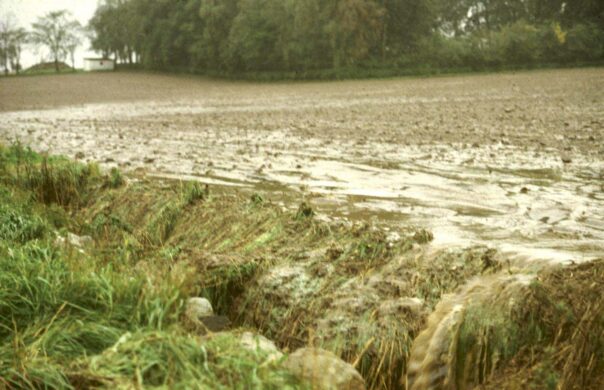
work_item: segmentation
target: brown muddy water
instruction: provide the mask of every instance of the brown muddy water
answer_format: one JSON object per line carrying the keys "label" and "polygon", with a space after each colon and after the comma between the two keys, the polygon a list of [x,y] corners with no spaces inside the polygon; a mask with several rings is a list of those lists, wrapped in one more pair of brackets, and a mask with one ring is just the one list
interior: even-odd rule
{"label": "brown muddy water", "polygon": [[433,230],[435,248],[485,244],[520,259],[554,261],[585,260],[604,255],[604,68],[416,79],[311,83],[261,84],[211,81],[202,79],[126,73],[0,80],[0,141],[19,140],[35,149],[161,177],[191,179],[215,185],[241,187],[266,194],[270,199],[308,199],[318,211],[331,218],[372,219],[385,224],[413,224]]}

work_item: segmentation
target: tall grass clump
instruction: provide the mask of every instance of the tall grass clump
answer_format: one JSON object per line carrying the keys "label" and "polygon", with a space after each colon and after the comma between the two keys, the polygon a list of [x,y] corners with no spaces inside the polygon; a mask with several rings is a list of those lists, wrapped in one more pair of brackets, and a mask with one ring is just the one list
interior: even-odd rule
{"label": "tall grass clump", "polygon": [[39,369],[46,367],[52,372],[54,367],[62,366],[61,372],[52,374],[56,378],[68,376],[68,362],[80,357],[99,353],[113,344],[124,332],[140,328],[162,329],[166,325],[177,321],[181,302],[176,286],[169,288],[164,286],[151,288],[145,284],[144,280],[113,271],[111,266],[98,267],[85,256],[70,257],[51,244],[31,241],[24,245],[13,245],[4,241],[0,249],[0,267],[3,271],[0,275],[0,356],[4,357],[0,366],[0,375],[14,387],[25,385],[35,377],[34,386],[39,381],[45,384],[44,372],[38,373]]}
{"label": "tall grass clump", "polygon": [[112,168],[110,171],[108,176],[106,182],[110,189],[111,188],[117,188],[121,186],[125,183],[125,180],[121,172],[118,168]]}
{"label": "tall grass clump", "polygon": [[95,182],[101,177],[100,168],[95,164],[84,164],[72,162],[65,158],[44,156],[36,153],[29,149],[17,143],[7,147],[1,147],[0,152],[0,172],[2,181],[6,184],[30,191],[36,201],[46,204],[57,204],[61,206],[67,206],[78,207],[86,203]]}
{"label": "tall grass clump", "polygon": [[15,242],[24,243],[31,240],[44,238],[48,231],[48,224],[40,217],[27,212],[13,205],[5,203],[0,204],[0,240],[17,241]]}
{"label": "tall grass clump", "polygon": [[[144,388],[149,387],[227,389],[234,388],[302,388],[300,384],[279,366],[271,363],[261,353],[243,348],[238,334],[232,332],[204,339],[188,332],[181,324],[186,300],[193,291],[203,291],[203,286],[192,286],[193,276],[198,270],[176,262],[181,250],[178,242],[166,243],[176,231],[182,218],[191,216],[182,210],[205,206],[197,203],[208,193],[198,185],[188,186],[181,197],[155,197],[157,188],[136,187],[150,198],[147,203],[120,183],[123,179],[115,171],[104,177],[96,166],[73,163],[65,159],[41,156],[18,144],[0,148],[0,389],[42,388],[49,389],[95,388]],[[214,275],[217,286],[209,286],[217,295],[212,297],[220,310],[220,299],[235,288],[216,279],[224,277],[230,281],[248,277],[254,272],[255,263],[245,267],[233,266]],[[57,238],[57,227],[64,233],[78,232],[93,235],[94,245],[86,246]],[[131,197],[131,202],[122,207],[103,208],[120,196]],[[138,266],[144,254],[148,268]]]}
{"label": "tall grass clump", "polygon": [[209,190],[207,184],[204,188],[199,182],[189,182],[184,185],[182,196],[182,200],[185,205],[191,205],[198,201],[205,199],[209,196]]}
{"label": "tall grass clump", "polygon": [[232,389],[283,389],[304,388],[300,383],[283,369],[274,364],[259,365],[261,361],[266,361],[267,353],[260,351],[253,351],[242,348],[237,338],[227,334],[217,335],[203,340],[201,344],[198,340],[184,333],[153,331],[128,333],[121,337],[116,344],[99,355],[81,362],[80,369],[84,377],[100,379],[101,383],[107,387],[141,387]]}

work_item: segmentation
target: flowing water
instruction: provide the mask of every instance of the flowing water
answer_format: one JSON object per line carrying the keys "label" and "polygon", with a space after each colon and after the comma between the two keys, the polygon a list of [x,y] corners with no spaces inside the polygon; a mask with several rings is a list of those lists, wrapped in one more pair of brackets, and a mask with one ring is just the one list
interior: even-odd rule
{"label": "flowing water", "polygon": [[349,219],[376,219],[390,223],[410,223],[433,230],[435,247],[486,244],[515,257],[553,261],[583,261],[604,253],[604,146],[602,142],[604,118],[604,71],[598,70],[568,71],[431,79],[264,85],[234,83],[181,96],[159,99],[156,91],[154,99],[62,106],[48,109],[0,113],[0,133],[5,140],[19,139],[37,149],[95,161],[156,176],[197,180],[211,184],[244,187],[273,194],[286,193],[291,197],[306,198],[321,212]]}
{"label": "flowing water", "polygon": [[[0,141],[18,140],[36,149],[159,177],[197,180],[215,186],[236,186],[290,206],[304,198],[327,218],[374,220],[388,225],[411,224],[430,229],[435,236],[429,251],[480,244],[497,249],[505,258],[527,264],[587,261],[604,253],[604,69],[590,69],[481,76],[326,83],[283,84],[213,83],[197,80],[185,85],[181,79],[123,77],[110,75],[95,76],[95,89],[87,90],[77,83],[70,88],[58,83],[43,87],[30,80],[30,90],[0,91],[1,99],[11,99],[46,88],[56,89],[58,104],[40,108],[0,112]],[[456,294],[443,298],[429,318],[427,328],[415,339],[408,364],[408,389],[454,388],[456,339],[468,302],[477,297],[517,290],[528,283],[531,276],[499,274],[473,280]],[[137,79],[145,92],[131,92]],[[83,105],[73,105],[75,91]],[[121,102],[111,102],[114,91]]]}

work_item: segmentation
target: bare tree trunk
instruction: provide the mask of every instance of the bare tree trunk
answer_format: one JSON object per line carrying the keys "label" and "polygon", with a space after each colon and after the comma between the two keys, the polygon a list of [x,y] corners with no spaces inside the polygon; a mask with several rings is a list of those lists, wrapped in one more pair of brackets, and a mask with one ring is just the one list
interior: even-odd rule
{"label": "bare tree trunk", "polygon": [[58,58],[56,57],[55,57],[54,61],[55,67],[55,69],[56,73],[60,73],[59,64]]}
{"label": "bare tree trunk", "polygon": [[21,63],[20,65],[21,49],[19,45],[16,52],[16,68],[15,70],[17,75],[21,74],[20,73]]}

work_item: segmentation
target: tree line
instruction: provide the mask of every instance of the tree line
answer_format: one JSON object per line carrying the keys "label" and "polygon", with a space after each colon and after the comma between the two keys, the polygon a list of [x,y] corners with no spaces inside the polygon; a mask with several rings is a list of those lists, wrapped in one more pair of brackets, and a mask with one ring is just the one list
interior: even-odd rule
{"label": "tree line", "polygon": [[12,71],[18,74],[21,70],[21,54],[26,46],[32,46],[39,50],[47,50],[46,54],[54,64],[55,70],[59,73],[59,64],[69,57],[75,69],[75,51],[82,43],[85,30],[77,20],[66,10],[50,12],[38,19],[31,27],[29,31],[22,27],[17,26],[13,21],[14,19],[7,15],[0,20],[0,68],[7,74]]}
{"label": "tree line", "polygon": [[600,0],[278,0],[106,0],[97,10],[90,23],[92,48],[123,63],[136,64],[153,69],[172,69],[206,73],[234,73],[268,71],[305,72],[315,70],[359,69],[377,67],[418,68],[424,67],[477,69],[491,67],[602,60],[604,56],[604,2]]}

